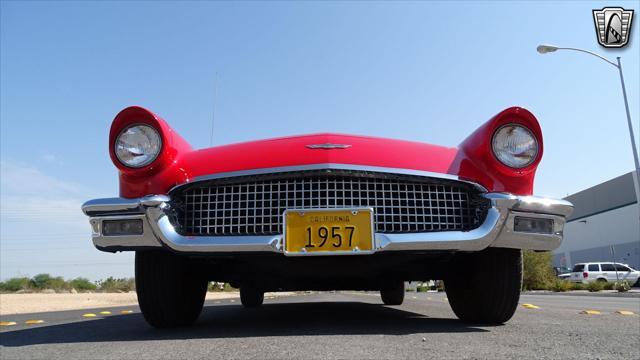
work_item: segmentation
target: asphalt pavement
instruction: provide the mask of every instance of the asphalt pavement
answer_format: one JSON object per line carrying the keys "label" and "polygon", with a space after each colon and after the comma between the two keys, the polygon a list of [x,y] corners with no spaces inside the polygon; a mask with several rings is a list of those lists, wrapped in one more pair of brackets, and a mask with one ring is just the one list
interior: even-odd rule
{"label": "asphalt pavement", "polygon": [[[358,359],[362,358],[407,359],[427,358],[448,359],[474,358],[491,359],[518,358],[640,359],[640,298],[573,296],[523,295],[514,318],[505,325],[485,326],[466,324],[457,320],[450,308],[444,293],[408,293],[403,306],[384,306],[376,293],[339,292],[335,293],[307,293],[281,298],[267,298],[263,307],[245,310],[236,299],[208,301],[197,323],[190,327],[158,330],[148,326],[136,306],[2,316],[1,322],[16,324],[0,326],[0,359],[35,358],[39,359],[184,358],[231,359],[240,358],[263,359],[267,358],[288,359]],[[30,320],[42,320],[33,324],[25,324]]]}

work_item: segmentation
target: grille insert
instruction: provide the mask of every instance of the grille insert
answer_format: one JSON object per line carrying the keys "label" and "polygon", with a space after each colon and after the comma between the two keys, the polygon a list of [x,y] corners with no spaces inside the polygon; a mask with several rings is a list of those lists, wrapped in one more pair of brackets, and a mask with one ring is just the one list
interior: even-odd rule
{"label": "grille insert", "polygon": [[172,206],[175,212],[173,222],[177,225],[178,231],[186,235],[269,235],[282,233],[282,215],[285,209],[314,209],[363,207],[372,207],[374,211],[374,229],[381,233],[399,233],[468,230],[478,227],[484,219],[488,201],[477,196],[477,190],[466,183],[415,176],[395,175],[357,171],[327,170],[229,178],[196,183],[180,189],[172,197]]}

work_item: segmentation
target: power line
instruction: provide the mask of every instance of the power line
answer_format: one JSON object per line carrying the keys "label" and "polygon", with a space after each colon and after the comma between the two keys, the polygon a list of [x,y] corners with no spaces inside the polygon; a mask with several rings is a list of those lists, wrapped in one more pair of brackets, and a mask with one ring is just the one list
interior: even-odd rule
{"label": "power line", "polygon": [[213,103],[212,116],[211,125],[210,142],[209,146],[212,146],[213,144],[214,125],[215,119],[216,102],[217,94],[217,74],[215,74],[214,77],[214,86]]}

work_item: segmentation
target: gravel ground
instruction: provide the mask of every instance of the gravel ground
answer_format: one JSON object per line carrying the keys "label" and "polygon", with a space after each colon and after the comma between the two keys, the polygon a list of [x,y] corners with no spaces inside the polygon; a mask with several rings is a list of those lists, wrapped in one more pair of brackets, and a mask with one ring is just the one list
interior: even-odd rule
{"label": "gravel ground", "polygon": [[[402,306],[383,306],[375,293],[302,293],[280,298],[268,297],[261,308],[246,310],[234,299],[209,301],[197,323],[187,328],[160,330],[150,328],[133,306],[134,314],[120,315],[121,308],[108,309],[114,314],[88,319],[82,317],[83,312],[73,311],[38,314],[45,322],[36,326],[23,323],[34,315],[5,316],[1,320],[17,322],[15,326],[0,327],[0,358],[79,359],[108,358],[170,358],[331,359],[413,359],[417,358],[462,359],[470,358],[493,359],[515,358],[520,359],[636,359],[640,358],[640,316],[616,314],[620,309],[640,313],[640,299],[578,296],[523,295],[520,303],[537,305],[537,310],[519,306],[513,319],[503,326],[481,326],[465,324],[455,319],[443,293],[409,293]],[[600,315],[580,314],[584,310],[600,310]]]}

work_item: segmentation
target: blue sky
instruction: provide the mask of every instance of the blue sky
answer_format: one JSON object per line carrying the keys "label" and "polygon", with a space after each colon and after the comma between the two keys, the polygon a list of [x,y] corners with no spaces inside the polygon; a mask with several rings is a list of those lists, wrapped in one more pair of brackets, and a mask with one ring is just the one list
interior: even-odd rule
{"label": "blue sky", "polygon": [[[597,51],[610,58],[622,57],[636,135],[639,127],[639,2],[423,2],[111,2],[2,2],[0,12],[0,157],[1,163],[0,278],[44,272],[71,277],[132,276],[132,253],[104,254],[91,247],[88,223],[78,208],[86,198],[117,195],[117,174],[107,154],[108,125],[119,110],[133,104],[143,105],[162,116],[196,148],[209,147],[214,90],[217,86],[213,145],[275,136],[325,131],[381,136],[455,146],[474,129],[502,109],[516,104],[528,108],[539,118],[545,136],[545,156],[539,168],[535,193],[560,198],[634,169],[617,69],[595,58],[565,51],[541,56],[534,49],[542,42]],[[630,44],[623,50],[607,50],[597,45],[591,10],[610,4],[636,9]]]}

